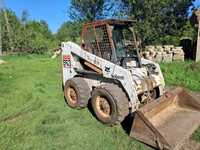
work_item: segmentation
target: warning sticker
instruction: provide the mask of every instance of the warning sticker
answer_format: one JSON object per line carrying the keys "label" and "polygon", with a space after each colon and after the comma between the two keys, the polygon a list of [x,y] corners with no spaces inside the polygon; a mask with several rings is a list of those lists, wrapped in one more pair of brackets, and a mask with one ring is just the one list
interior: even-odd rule
{"label": "warning sticker", "polygon": [[63,62],[64,68],[71,68],[71,56],[69,55],[63,55]]}

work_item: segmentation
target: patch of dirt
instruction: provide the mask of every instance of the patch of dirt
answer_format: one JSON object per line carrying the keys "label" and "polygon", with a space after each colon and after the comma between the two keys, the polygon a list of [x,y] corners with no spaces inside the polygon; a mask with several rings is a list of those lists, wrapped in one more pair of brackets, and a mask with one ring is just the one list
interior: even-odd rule
{"label": "patch of dirt", "polygon": [[9,115],[3,118],[0,118],[0,123],[3,122],[10,122],[10,123],[14,122],[20,118],[24,115],[30,112],[32,108],[30,107],[25,107],[24,109],[20,111]]}
{"label": "patch of dirt", "polygon": [[17,112],[19,113],[13,114],[4,118],[0,120],[0,122],[6,122],[10,123],[14,122],[24,114],[21,112]]}
{"label": "patch of dirt", "polygon": [[7,118],[7,120],[4,120],[9,123],[14,123],[18,120],[23,117],[24,114],[22,112],[21,114],[20,113],[16,114],[16,115],[9,118]]}
{"label": "patch of dirt", "polygon": [[191,139],[190,139],[186,141],[180,150],[200,150],[200,143],[197,142]]}

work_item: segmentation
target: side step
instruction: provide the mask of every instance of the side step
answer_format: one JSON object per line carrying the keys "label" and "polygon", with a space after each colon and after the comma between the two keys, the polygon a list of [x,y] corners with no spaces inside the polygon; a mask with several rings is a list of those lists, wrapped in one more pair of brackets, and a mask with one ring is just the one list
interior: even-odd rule
{"label": "side step", "polygon": [[139,109],[135,114],[130,135],[130,136],[135,138],[142,142],[152,146],[156,148],[170,150],[176,150],[180,148],[186,139],[188,139],[192,134],[200,125],[200,99],[193,96],[185,90],[181,88],[176,89],[167,93],[163,97],[148,104]]}

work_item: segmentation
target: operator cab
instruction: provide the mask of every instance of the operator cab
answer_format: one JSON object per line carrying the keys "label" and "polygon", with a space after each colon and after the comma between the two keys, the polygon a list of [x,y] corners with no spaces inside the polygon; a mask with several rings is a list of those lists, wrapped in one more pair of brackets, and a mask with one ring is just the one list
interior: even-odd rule
{"label": "operator cab", "polygon": [[134,21],[126,20],[106,20],[102,21],[97,21],[92,23],[88,23],[84,25],[82,35],[82,48],[98,56],[124,67],[134,66],[135,67],[140,67],[141,65],[139,53],[137,47],[136,38],[134,33],[133,28]]}

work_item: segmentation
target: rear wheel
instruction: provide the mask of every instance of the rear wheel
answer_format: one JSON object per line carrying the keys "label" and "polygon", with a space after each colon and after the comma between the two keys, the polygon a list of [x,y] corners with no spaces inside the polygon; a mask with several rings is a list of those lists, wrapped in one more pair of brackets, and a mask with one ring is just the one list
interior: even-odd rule
{"label": "rear wheel", "polygon": [[112,126],[121,123],[129,113],[129,104],[128,99],[126,95],[120,87],[116,85],[112,84],[105,84],[93,90],[92,97],[91,101],[93,110],[96,115],[97,119],[103,123]]}
{"label": "rear wheel", "polygon": [[90,98],[90,89],[87,84],[87,83],[84,79],[79,77],[75,77],[75,78],[70,79],[66,81],[64,89],[64,93],[67,104],[72,108],[83,108],[87,106],[89,98]]}

